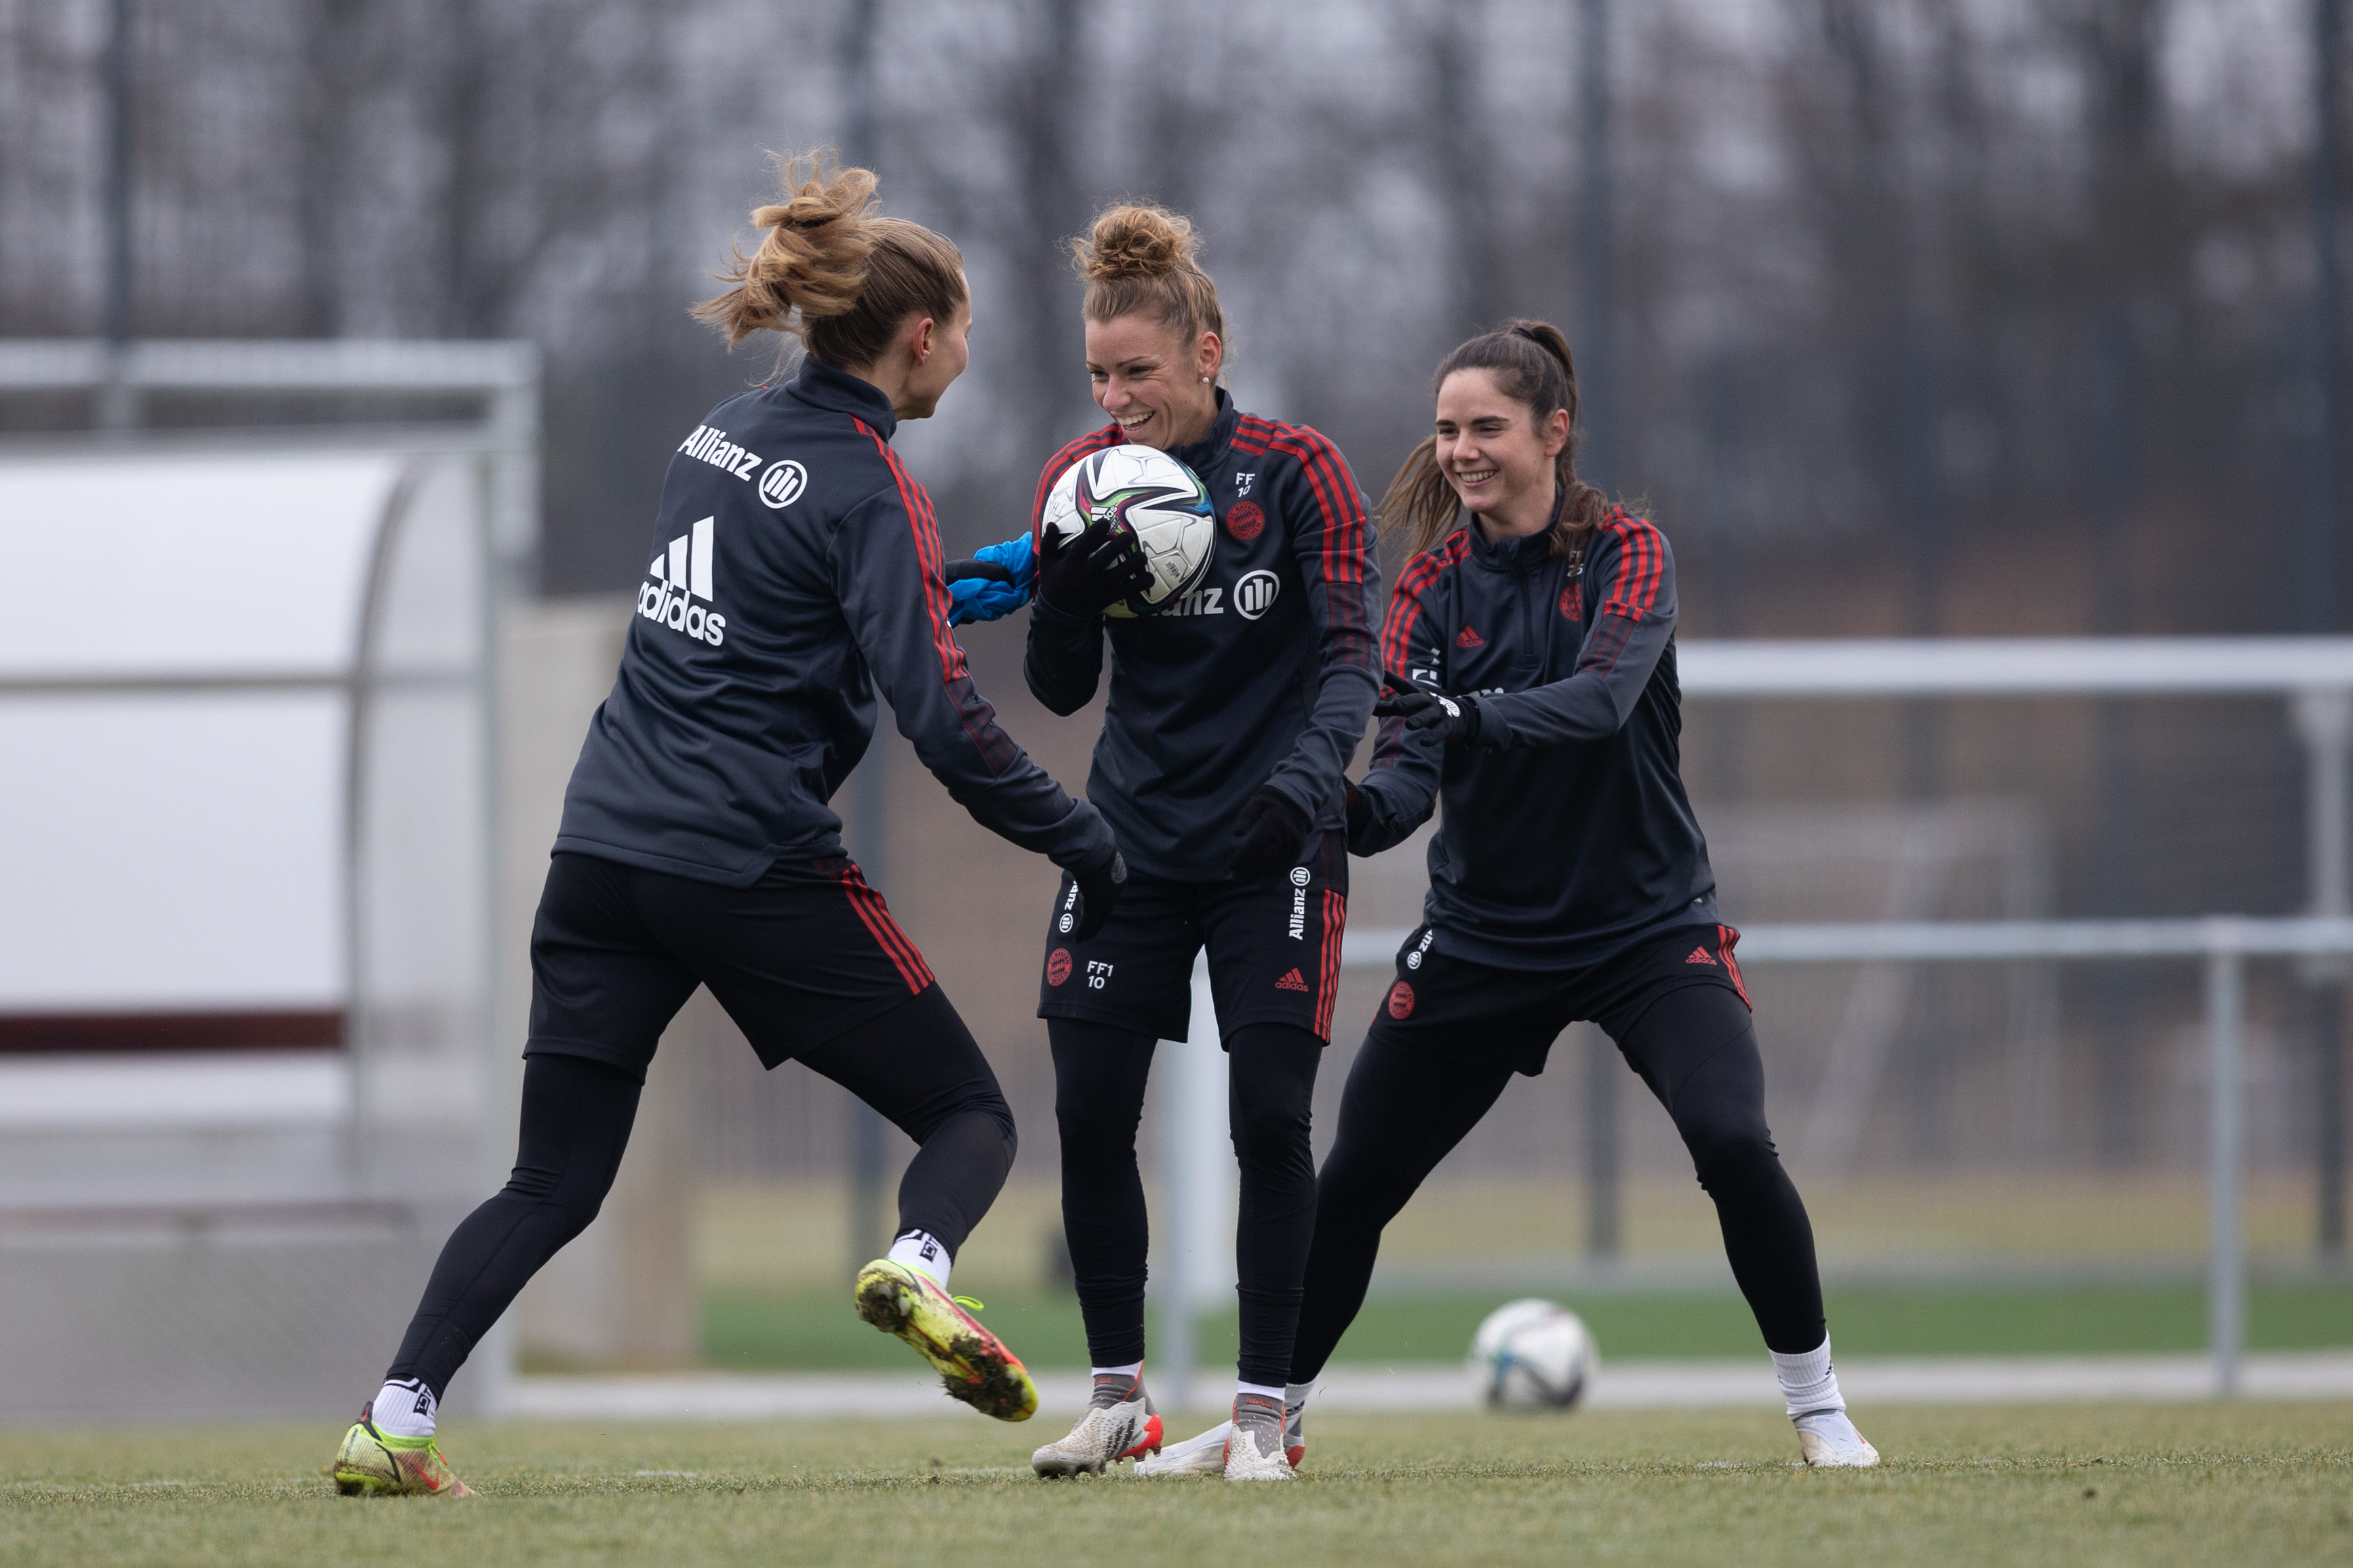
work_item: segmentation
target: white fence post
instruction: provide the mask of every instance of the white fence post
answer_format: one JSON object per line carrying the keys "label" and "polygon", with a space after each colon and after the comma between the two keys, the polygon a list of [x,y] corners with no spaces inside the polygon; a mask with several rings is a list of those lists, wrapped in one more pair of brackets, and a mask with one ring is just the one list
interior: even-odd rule
{"label": "white fence post", "polygon": [[2242,1202],[2242,1080],[2241,1065],[2244,997],[2244,963],[2240,935],[2227,921],[2213,923],[2205,969],[2205,1005],[2209,1047],[2210,1099],[2210,1261],[2208,1292],[2210,1345],[2216,1396],[2227,1396],[2236,1392],[2244,1338],[2245,1284]]}

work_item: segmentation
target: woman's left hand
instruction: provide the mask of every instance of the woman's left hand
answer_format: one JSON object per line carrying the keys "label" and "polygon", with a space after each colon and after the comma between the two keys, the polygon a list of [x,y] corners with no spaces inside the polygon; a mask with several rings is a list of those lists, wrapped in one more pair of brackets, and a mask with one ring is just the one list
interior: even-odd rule
{"label": "woman's left hand", "polygon": [[1409,729],[1437,731],[1442,740],[1476,744],[1482,729],[1482,715],[1475,699],[1470,696],[1444,696],[1419,689],[1386,692],[1372,709],[1377,718],[1401,718]]}
{"label": "woman's left hand", "polygon": [[1271,784],[1262,785],[1239,811],[1231,831],[1235,842],[1230,859],[1232,873],[1240,880],[1255,881],[1297,861],[1313,825],[1308,814]]}

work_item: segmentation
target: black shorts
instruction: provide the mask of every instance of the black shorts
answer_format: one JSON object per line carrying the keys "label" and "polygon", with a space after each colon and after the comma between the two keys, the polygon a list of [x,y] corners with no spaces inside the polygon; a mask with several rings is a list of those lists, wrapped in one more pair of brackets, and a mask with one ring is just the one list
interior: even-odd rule
{"label": "black shorts", "polygon": [[1730,990],[1746,1008],[1748,999],[1734,952],[1740,933],[1724,925],[1676,928],[1645,939],[1608,961],[1583,968],[1545,971],[1506,969],[1447,955],[1437,946],[1439,933],[1426,924],[1411,933],[1397,956],[1397,975],[1373,1021],[1367,1039],[1413,1051],[1504,1065],[1532,1078],[1543,1071],[1551,1045],[1570,1023],[1589,1020],[1620,1041],[1657,998],[1687,985],[1706,984]]}
{"label": "black shorts", "polygon": [[1050,919],[1038,1016],[1086,1019],[1165,1040],[1187,1038],[1195,956],[1207,944],[1210,984],[1221,1037],[1254,1023],[1289,1023],[1329,1042],[1346,914],[1347,868],[1344,836],[1330,831],[1313,839],[1297,865],[1260,881],[1183,882],[1132,872],[1111,920],[1092,940],[1080,943],[1059,927],[1071,879],[1066,875]]}
{"label": "black shorts", "polygon": [[565,851],[554,856],[532,936],[533,995],[526,1053],[585,1056],[642,1078],[664,1028],[700,984],[707,986],[770,1068],[923,993],[934,981],[921,955],[847,857],[779,862],[750,888],[734,889]]}

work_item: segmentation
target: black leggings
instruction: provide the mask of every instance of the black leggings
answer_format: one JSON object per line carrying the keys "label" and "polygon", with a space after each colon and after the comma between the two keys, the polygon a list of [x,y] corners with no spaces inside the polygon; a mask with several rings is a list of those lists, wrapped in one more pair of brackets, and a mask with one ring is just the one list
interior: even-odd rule
{"label": "black leggings", "polygon": [[[1732,1270],[1770,1349],[1793,1354],[1815,1350],[1825,1339],[1825,1320],[1810,1227],[1800,1198],[1778,1157],[1763,1114],[1763,1068],[1748,1011],[1729,989],[1703,984],[1671,991],[1649,1005],[1618,1042],[1620,1049],[1670,1113],[1694,1162],[1700,1184],[1714,1200]],[[1290,1381],[1304,1382],[1318,1374],[1363,1303],[1384,1228],[1448,1152],[1481,1120],[1511,1079],[1512,1067],[1462,1061],[1368,1041],[1357,1056],[1345,1087],[1335,1142],[1319,1175],[1317,1215]]]}
{"label": "black leggings", "polygon": [[[1064,1223],[1093,1365],[1125,1365],[1145,1358],[1148,1222],[1134,1144],[1155,1040],[1146,1036],[1089,1021],[1058,1017],[1047,1021],[1057,1078],[1056,1114],[1060,1139]],[[1313,1086],[1324,1043],[1308,1030],[1291,1025],[1261,1023],[1240,1026],[1229,1037],[1229,1124],[1240,1171],[1237,1258],[1241,1381],[1268,1384],[1284,1383],[1301,1309],[1303,1274],[1315,1216],[1316,1183],[1310,1136]]]}
{"label": "black leggings", "polygon": [[[456,1371],[533,1274],[594,1220],[618,1169],[641,1089],[633,1074],[585,1057],[538,1053],[525,1059],[519,1157],[507,1185],[461,1221],[445,1245],[388,1378],[420,1378],[439,1398]],[[921,1228],[957,1251],[999,1192],[1015,1156],[1016,1138],[1011,1114],[983,1053],[935,984],[880,1016],[797,1054],[797,1058],[871,1104],[921,1146],[903,1175],[899,1193],[899,1230]]]}

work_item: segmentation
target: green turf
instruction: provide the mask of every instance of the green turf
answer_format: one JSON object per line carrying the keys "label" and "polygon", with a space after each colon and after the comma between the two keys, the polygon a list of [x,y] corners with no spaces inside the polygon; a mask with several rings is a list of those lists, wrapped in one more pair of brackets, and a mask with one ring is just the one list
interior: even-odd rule
{"label": "green turf", "polygon": [[[2197,1286],[2113,1285],[1969,1290],[1836,1289],[1828,1301],[1833,1337],[1842,1355],[2078,1354],[2188,1352],[2203,1348],[2206,1331],[2203,1293]],[[705,1358],[714,1365],[746,1368],[894,1368],[903,1349],[860,1323],[842,1300],[722,1292],[705,1300]],[[1609,1357],[1634,1359],[1756,1354],[1762,1346],[1752,1319],[1737,1296],[1687,1295],[1569,1297]],[[1460,1299],[1373,1299],[1342,1343],[1336,1360],[1359,1363],[1451,1361],[1462,1353],[1479,1320],[1503,1300],[1500,1294]],[[2260,1351],[2353,1346],[2353,1283],[2257,1284],[2250,1295],[2249,1343]],[[1034,1367],[1084,1365],[1083,1338],[1075,1300],[1068,1296],[1014,1297],[992,1292],[984,1317]],[[1229,1311],[1202,1323],[1202,1361],[1214,1365],[1235,1352],[1235,1317]]]}
{"label": "green turf", "polygon": [[1243,1488],[1215,1480],[1038,1482],[1025,1465],[1046,1424],[1009,1428],[969,1417],[890,1424],[454,1426],[444,1446],[481,1496],[474,1500],[340,1500],[316,1473],[337,1435],[326,1428],[0,1436],[0,1561],[12,1564],[936,1564],[1254,1563],[1437,1567],[1528,1563],[1738,1563],[1742,1568],[1978,1563],[2079,1568],[2255,1562],[2268,1568],[2353,1562],[2353,1405],[1877,1410],[1865,1422],[1889,1463],[1870,1473],[1796,1470],[1789,1428],[1771,1413],[1583,1413],[1563,1417],[1327,1417],[1311,1421],[1309,1463],[1297,1482]]}

